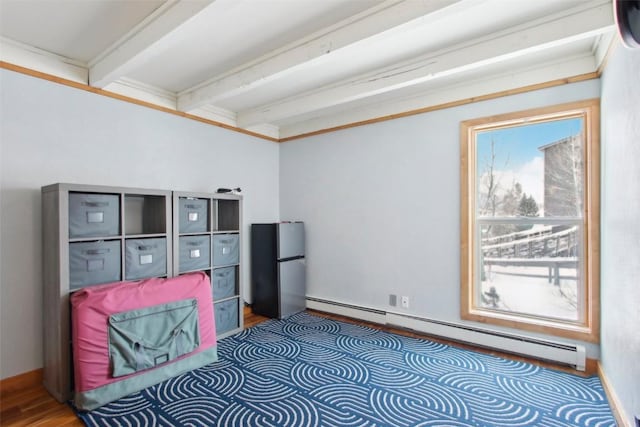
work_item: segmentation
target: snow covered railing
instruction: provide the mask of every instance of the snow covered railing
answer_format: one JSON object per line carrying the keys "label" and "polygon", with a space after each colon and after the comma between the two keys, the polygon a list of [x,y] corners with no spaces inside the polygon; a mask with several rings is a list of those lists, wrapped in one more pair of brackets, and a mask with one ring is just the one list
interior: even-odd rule
{"label": "snow covered railing", "polygon": [[555,256],[562,255],[572,255],[577,244],[577,227],[572,227],[565,230],[559,231],[555,233],[541,236],[525,238],[491,245],[483,245],[482,250],[485,257],[504,258],[527,258]]}
{"label": "snow covered railing", "polygon": [[560,285],[560,268],[577,268],[579,261],[577,257],[544,257],[542,258],[483,258],[483,263],[486,265],[507,266],[528,267],[549,267],[549,272],[548,279],[551,284],[553,280],[554,285]]}
{"label": "snow covered railing", "polygon": [[482,238],[483,244],[488,243],[494,244],[511,242],[525,238],[533,236],[546,236],[551,235],[553,226],[549,225],[536,225],[526,230],[519,231],[507,234],[497,235],[499,236],[486,237]]}
{"label": "snow covered railing", "polygon": [[483,250],[488,250],[506,247],[510,247],[516,244],[534,243],[539,242],[543,242],[547,240],[553,240],[561,238],[567,236],[576,232],[576,226],[568,229],[551,234],[541,236],[537,237],[532,237],[521,239],[490,245],[483,245]]}

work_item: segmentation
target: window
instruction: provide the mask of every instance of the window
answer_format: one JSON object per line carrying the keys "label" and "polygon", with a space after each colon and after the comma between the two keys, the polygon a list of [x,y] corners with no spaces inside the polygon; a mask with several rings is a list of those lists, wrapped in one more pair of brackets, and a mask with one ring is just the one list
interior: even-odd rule
{"label": "window", "polygon": [[461,318],[594,342],[598,341],[599,269],[599,99],[466,121],[461,124]]}

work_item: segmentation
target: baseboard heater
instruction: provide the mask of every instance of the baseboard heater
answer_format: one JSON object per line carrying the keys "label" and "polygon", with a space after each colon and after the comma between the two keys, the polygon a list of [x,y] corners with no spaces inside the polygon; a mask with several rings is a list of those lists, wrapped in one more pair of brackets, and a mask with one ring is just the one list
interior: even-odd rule
{"label": "baseboard heater", "polygon": [[445,338],[454,341],[472,344],[481,347],[572,366],[577,370],[584,371],[586,363],[586,352],[584,346],[558,342],[489,330],[466,325],[440,321],[406,314],[391,312],[311,297],[307,297],[307,308],[395,327],[412,330],[421,333]]}

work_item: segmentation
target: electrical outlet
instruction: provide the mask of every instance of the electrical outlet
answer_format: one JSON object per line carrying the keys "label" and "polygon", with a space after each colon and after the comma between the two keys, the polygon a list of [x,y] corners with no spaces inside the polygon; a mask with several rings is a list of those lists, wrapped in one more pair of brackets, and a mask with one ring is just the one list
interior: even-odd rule
{"label": "electrical outlet", "polygon": [[401,299],[401,304],[403,308],[409,308],[409,297],[407,296],[402,296]]}

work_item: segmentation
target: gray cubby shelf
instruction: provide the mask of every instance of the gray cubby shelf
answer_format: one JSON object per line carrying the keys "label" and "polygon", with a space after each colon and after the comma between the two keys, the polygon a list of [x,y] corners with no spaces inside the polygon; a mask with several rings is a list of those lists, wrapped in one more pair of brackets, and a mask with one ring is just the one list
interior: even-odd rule
{"label": "gray cubby shelf", "polygon": [[44,318],[44,386],[60,403],[72,398],[72,353],[71,349],[70,294],[83,287],[124,280],[135,281],[150,277],[171,277],[194,271],[204,271],[214,284],[212,290],[218,340],[243,329],[243,308],[241,264],[242,195],[216,194],[58,183],[42,187]]}
{"label": "gray cubby shelf", "polygon": [[220,339],[243,330],[243,307],[241,265],[242,196],[233,194],[183,192],[173,191],[173,263],[176,274],[182,274],[195,271],[204,271],[211,279],[217,339]]}
{"label": "gray cubby shelf", "polygon": [[44,387],[59,401],[66,401],[72,397],[72,374],[70,310],[69,297],[72,292],[87,286],[123,280],[138,280],[149,277],[170,277],[174,275],[172,249],[172,191],[57,183],[42,188],[44,319]]}

